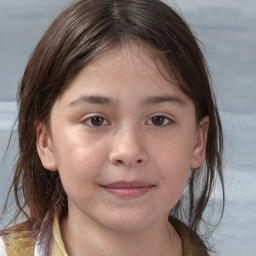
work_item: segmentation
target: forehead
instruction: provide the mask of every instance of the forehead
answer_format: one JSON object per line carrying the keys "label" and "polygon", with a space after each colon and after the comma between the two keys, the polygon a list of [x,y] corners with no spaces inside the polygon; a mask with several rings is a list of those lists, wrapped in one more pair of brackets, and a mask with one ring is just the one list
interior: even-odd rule
{"label": "forehead", "polygon": [[133,90],[136,86],[136,93],[140,95],[162,91],[164,93],[170,92],[178,95],[183,99],[188,100],[186,96],[181,92],[173,75],[171,72],[167,72],[163,56],[158,52],[151,49],[148,45],[131,42],[111,50],[92,61],[80,71],[76,77],[71,81],[63,96],[68,99],[71,95],[78,95],[84,92],[95,93],[108,91],[109,94],[118,96],[118,92],[125,90]]}

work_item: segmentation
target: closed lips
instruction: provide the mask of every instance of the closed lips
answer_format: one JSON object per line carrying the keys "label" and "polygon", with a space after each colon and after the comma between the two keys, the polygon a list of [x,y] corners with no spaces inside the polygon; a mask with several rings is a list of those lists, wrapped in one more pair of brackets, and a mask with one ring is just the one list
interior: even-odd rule
{"label": "closed lips", "polygon": [[105,185],[101,186],[109,192],[120,198],[125,199],[129,199],[139,197],[145,194],[151,190],[154,186],[154,185],[147,183],[139,181],[136,181],[132,182],[118,182]]}
{"label": "closed lips", "polygon": [[132,182],[117,182],[104,185],[102,185],[102,187],[115,188],[139,188],[147,187],[151,187],[155,186],[153,185],[152,184],[140,181],[134,181]]}

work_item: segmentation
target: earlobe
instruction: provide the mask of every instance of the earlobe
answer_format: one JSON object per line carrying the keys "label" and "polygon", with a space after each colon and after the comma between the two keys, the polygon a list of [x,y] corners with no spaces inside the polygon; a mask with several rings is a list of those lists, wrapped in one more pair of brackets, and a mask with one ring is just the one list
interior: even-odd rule
{"label": "earlobe", "polygon": [[37,151],[39,156],[41,160],[41,162],[45,169],[49,170],[50,171],[55,171],[58,169],[57,166],[55,159],[52,142],[51,137],[47,128],[45,124],[41,123],[39,124],[38,124],[36,129],[37,135]]}
{"label": "earlobe", "polygon": [[193,171],[193,169],[197,169],[201,167],[205,158],[206,150],[207,137],[209,124],[209,118],[210,117],[206,116],[200,122],[198,126],[196,138],[191,160],[191,165],[190,167]]}

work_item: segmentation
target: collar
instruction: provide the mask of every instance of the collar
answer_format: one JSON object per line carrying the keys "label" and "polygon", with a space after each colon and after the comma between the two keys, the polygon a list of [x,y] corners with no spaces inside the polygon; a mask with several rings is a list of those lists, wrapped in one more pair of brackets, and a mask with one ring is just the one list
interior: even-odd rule
{"label": "collar", "polygon": [[[208,256],[207,250],[201,239],[196,234],[196,233],[191,230],[183,223],[175,218],[169,217],[169,222],[171,222],[176,230],[179,234],[180,235],[183,242],[184,256]],[[60,228],[60,221],[58,216],[55,216],[53,226],[53,236],[52,247],[50,251],[52,251],[52,256],[68,256],[68,255],[65,249],[64,242],[63,244]],[[45,256],[44,251],[46,242],[42,241],[39,245],[39,240],[38,238],[35,247],[34,252],[34,256]]]}
{"label": "collar", "polygon": [[[67,251],[66,253],[65,247],[62,240],[60,229],[60,222],[58,216],[55,216],[53,226],[53,234],[52,247],[50,251],[52,251],[51,255],[54,256],[68,256]],[[38,238],[37,241],[35,245],[34,254],[34,256],[45,256],[44,252],[45,250],[45,241],[41,241],[43,242],[39,243],[39,239]]]}

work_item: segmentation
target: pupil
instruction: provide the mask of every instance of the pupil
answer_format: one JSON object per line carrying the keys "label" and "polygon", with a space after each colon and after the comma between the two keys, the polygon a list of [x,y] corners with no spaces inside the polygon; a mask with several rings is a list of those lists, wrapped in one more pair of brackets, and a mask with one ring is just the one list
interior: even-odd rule
{"label": "pupil", "polygon": [[164,117],[162,116],[156,116],[152,118],[152,120],[153,124],[158,125],[162,125],[164,122]]}
{"label": "pupil", "polygon": [[103,121],[103,118],[101,117],[93,117],[91,121],[93,125],[98,126],[102,125]]}

